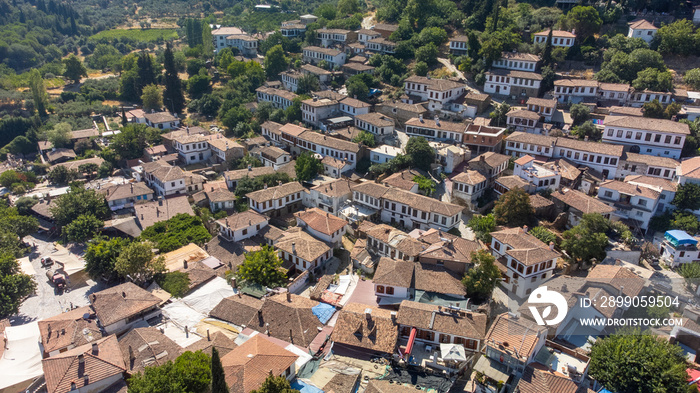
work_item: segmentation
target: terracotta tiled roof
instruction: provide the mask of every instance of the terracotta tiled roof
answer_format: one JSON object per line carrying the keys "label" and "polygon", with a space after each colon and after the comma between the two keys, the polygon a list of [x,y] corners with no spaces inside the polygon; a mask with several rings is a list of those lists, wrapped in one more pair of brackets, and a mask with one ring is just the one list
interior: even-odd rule
{"label": "terracotta tiled roof", "polygon": [[191,207],[186,196],[176,196],[178,197],[168,198],[157,201],[152,201],[134,205],[136,219],[143,230],[158,222],[167,220],[179,214],[186,214],[194,216],[194,212]]}
{"label": "terracotta tiled roof", "polygon": [[154,113],[145,113],[144,116],[146,119],[152,123],[161,123],[177,121],[179,119],[178,118],[167,112],[158,112]]}
{"label": "terracotta tiled roof", "polygon": [[72,346],[80,346],[102,338],[102,334],[100,329],[97,325],[97,321],[93,318],[83,319],[85,314],[94,316],[92,309],[88,306],[80,307],[68,312],[59,314],[55,316],[39,321],[38,326],[41,336],[42,345],[45,353],[49,353],[58,350]]}
{"label": "terracotta tiled roof", "polygon": [[467,128],[467,123],[460,123],[442,120],[439,120],[437,123],[434,119],[424,118],[421,122],[420,118],[410,118],[404,125],[409,126],[424,128],[428,129],[445,130],[462,134]]}
{"label": "terracotta tiled roof", "polygon": [[635,129],[654,131],[679,134],[690,135],[690,130],[688,124],[680,123],[675,121],[663,119],[657,119],[644,117],[642,118],[634,116],[615,116],[610,119],[606,118],[605,127],[621,127]]}
{"label": "terracotta tiled roof", "polygon": [[160,299],[143,289],[130,282],[129,282],[92,294],[89,297],[93,308],[102,326],[107,326],[122,320],[158,305],[160,303]]}
{"label": "terracotta tiled roof", "polygon": [[454,182],[458,182],[471,185],[476,185],[486,181],[487,179],[477,171],[468,169],[463,172],[458,174],[451,179]]}
{"label": "terracotta tiled roof", "polygon": [[334,343],[348,345],[364,349],[370,351],[393,354],[398,338],[398,326],[392,319],[391,311],[356,303],[348,303],[339,314],[332,336]]}
{"label": "terracotta tiled roof", "polygon": [[185,346],[185,351],[190,351],[195,352],[200,350],[211,356],[213,348],[216,348],[221,358],[237,347],[234,341],[221,332],[215,332],[210,335],[210,340],[205,337],[186,347]]}
{"label": "terracotta tiled roof", "polygon": [[231,351],[221,359],[227,384],[232,393],[247,393],[259,388],[271,372],[275,376],[283,375],[288,368],[297,360],[298,356],[286,350],[259,334],[252,337],[240,346]]}
{"label": "terracotta tiled roof", "polygon": [[555,251],[550,250],[548,245],[547,245],[532,235],[524,232],[522,228],[510,228],[503,230],[490,233],[492,237],[504,244],[508,245],[513,248],[505,252],[515,259],[527,266],[554,259],[559,257],[559,253]]}
{"label": "terracotta tiled roof", "polygon": [[308,46],[303,48],[303,50],[306,50],[314,52],[321,53],[325,55],[333,56],[333,57],[343,53],[342,51],[335,49],[329,48],[325,48],[314,46]]}
{"label": "terracotta tiled roof", "polygon": [[284,236],[275,244],[276,248],[309,262],[313,263],[318,258],[329,252],[330,248],[327,244],[302,231],[300,227],[295,227],[284,232]]}
{"label": "terracotta tiled roof", "polygon": [[515,352],[521,360],[528,359],[533,353],[539,341],[539,337],[547,328],[538,325],[534,322],[523,318],[514,318],[505,313],[497,316],[486,335],[486,345],[490,346],[497,349]]}
{"label": "terracotta tiled roof", "polygon": [[487,71],[487,74],[490,74],[510,77],[513,78],[520,78],[530,80],[541,80],[543,79],[541,75],[537,73],[531,72],[514,70],[498,69],[490,69],[492,70]]}
{"label": "terracotta tiled roof", "polygon": [[431,78],[420,76],[413,75],[405,79],[405,82],[423,84],[428,85],[430,90],[445,91],[466,86],[462,83],[458,82],[447,79],[439,79]]}
{"label": "terracotta tiled roof", "polygon": [[305,64],[301,66],[302,70],[312,74],[319,75],[329,75],[332,73],[331,72],[322,68],[315,66],[311,64]]}
{"label": "terracotta tiled roof", "polygon": [[384,195],[390,188],[376,183],[371,181],[365,181],[358,184],[351,184],[350,187],[352,191],[356,191],[370,196],[378,199],[383,197]]}
{"label": "terracotta tiled roof", "polygon": [[576,139],[572,139],[563,137],[559,137],[556,141],[556,146],[558,147],[594,153],[604,154],[617,157],[621,157],[624,150],[624,146],[605,143],[600,142],[584,141]]}
{"label": "terracotta tiled roof", "polygon": [[357,153],[360,151],[360,147],[358,143],[344,140],[325,135],[312,131],[306,131],[298,137],[301,139],[318,145],[332,148],[341,151]]}
{"label": "terracotta tiled roof", "polygon": [[255,201],[260,202],[268,201],[273,200],[280,199],[293,194],[305,191],[305,189],[299,182],[295,182],[288,183],[273,187],[269,187],[265,189],[246,194],[246,197]]}
{"label": "terracotta tiled roof", "polygon": [[397,317],[397,321],[400,325],[411,326],[423,330],[429,330],[480,340],[484,338],[486,333],[487,317],[485,314],[460,311],[461,312],[442,311],[435,305],[404,300],[400,305]]}
{"label": "terracotta tiled roof", "polygon": [[627,183],[634,184],[641,184],[649,186],[653,188],[662,190],[675,192],[677,189],[677,183],[666,179],[655,177],[639,175],[629,175],[623,180]]}
{"label": "terracotta tiled roof", "polygon": [[209,314],[212,317],[220,319],[238,326],[242,326],[248,323],[253,317],[257,316],[257,313],[262,307],[264,301],[244,294],[223,299]]}
{"label": "terracotta tiled roof", "polygon": [[535,209],[544,208],[553,205],[552,201],[538,194],[533,194],[531,195],[530,196],[530,203],[534,210]]}
{"label": "terracotta tiled roof", "polygon": [[112,335],[94,342],[96,348],[91,344],[82,345],[50,358],[42,360],[42,365],[46,382],[46,388],[49,393],[66,393],[75,389],[70,384],[75,383],[75,388],[80,388],[121,374],[125,371],[125,367],[116,336]]}
{"label": "terracotta tiled roof", "polygon": [[55,150],[49,151],[46,154],[47,158],[49,162],[54,162],[60,159],[71,159],[76,158],[76,154],[72,149],[62,148],[56,148]]}
{"label": "terracotta tiled roof", "polygon": [[330,236],[341,230],[348,224],[346,220],[343,219],[330,214],[318,208],[311,208],[304,211],[295,213],[294,216],[298,219],[305,223],[308,227],[321,233]]}
{"label": "terracotta tiled roof", "polygon": [[439,201],[436,199],[422,195],[413,193],[406,191],[393,188],[382,197],[386,200],[397,202],[410,206],[421,211],[435,213],[449,217],[460,213],[463,209],[463,207],[455,204]]}
{"label": "terracotta tiled roof", "polygon": [[631,88],[629,84],[615,83],[599,83],[599,88],[600,90],[611,91],[615,91],[628,92]]}
{"label": "terracotta tiled roof", "polygon": [[[576,38],[576,35],[570,32],[566,31],[558,30],[553,30],[552,33],[553,37],[575,38]],[[548,36],[549,32],[549,29],[544,31],[536,33],[535,32],[535,36]]]}
{"label": "terracotta tiled roof", "polygon": [[387,186],[393,187],[404,190],[409,191],[417,184],[413,179],[417,176],[423,176],[420,172],[414,169],[406,169],[399,172],[395,173],[383,180],[383,184]]}
{"label": "terracotta tiled roof", "polygon": [[162,182],[166,182],[171,181],[184,179],[185,173],[180,167],[176,166],[162,166],[162,165],[149,172],[155,177]]}
{"label": "terracotta tiled roof", "polygon": [[559,79],[554,82],[554,86],[575,87],[598,87],[598,82],[594,80],[578,79]]}
{"label": "terracotta tiled roof", "polygon": [[378,224],[371,228],[366,230],[367,236],[374,238],[398,250],[407,256],[417,256],[427,248],[426,244],[411,237],[403,231],[392,227],[386,224]]}
{"label": "terracotta tiled roof", "polygon": [[520,393],[577,393],[579,390],[579,386],[569,378],[557,375],[551,372],[541,370],[528,365],[525,370],[516,388]]}
{"label": "terracotta tiled roof", "polygon": [[[491,168],[496,168],[509,160],[510,156],[505,155],[493,152],[486,152],[470,160],[469,162],[470,168],[476,164],[484,164]],[[482,169],[477,166],[477,168],[472,168],[477,170]]]}
{"label": "terracotta tiled roof", "polygon": [[[245,251],[239,243],[227,241],[218,236],[214,236],[206,245],[206,250],[211,256],[216,258],[231,269],[235,271],[238,266],[243,263],[245,256]],[[269,226],[265,228],[270,228]]]}
{"label": "terracotta tiled roof", "polygon": [[416,387],[412,385],[397,383],[393,383],[389,380],[370,379],[364,392],[367,393],[416,393]]}
{"label": "terracotta tiled roof", "polygon": [[268,120],[261,124],[261,128],[267,129],[268,130],[272,133],[278,135],[280,135],[280,129],[283,125],[282,124],[271,121]]}
{"label": "terracotta tiled roof", "polygon": [[501,58],[508,60],[528,61],[535,62],[540,61],[540,56],[528,53],[514,52],[501,52]]}
{"label": "terracotta tiled roof", "polygon": [[268,330],[270,336],[283,340],[302,347],[308,347],[319,332],[318,327],[324,326],[312,312],[311,308],[319,304],[319,303],[308,298],[291,294],[291,301],[287,301],[287,293],[267,296],[261,308],[261,313],[255,314],[245,326],[264,334]]}
{"label": "terracotta tiled roof", "polygon": [[323,386],[323,390],[326,392],[341,393],[354,393],[356,390],[359,378],[360,378],[360,373],[356,374],[346,374],[338,373],[333,376],[330,381]]}
{"label": "terracotta tiled roof", "polygon": [[641,20],[635,21],[630,23],[630,28],[632,29],[653,30],[658,30],[658,28],[656,27],[651,23],[646,20],[642,19]]}
{"label": "terracotta tiled roof", "polygon": [[137,182],[135,183],[131,183],[111,186],[99,189],[98,191],[104,195],[106,200],[108,201],[124,199],[144,195],[154,194],[154,191],[142,182]]}
{"label": "terracotta tiled roof", "polygon": [[566,205],[570,206],[584,214],[596,213],[601,214],[609,214],[615,211],[615,209],[595,198],[589,196],[577,190],[566,189],[562,189],[562,191],[556,191],[552,194],[552,198],[560,201]]}
{"label": "terracotta tiled roof", "polygon": [[341,179],[321,184],[310,189],[315,190],[324,195],[331,197],[338,197],[351,194],[351,191],[349,181]]}
{"label": "terracotta tiled roof", "polygon": [[123,361],[129,374],[134,374],[143,370],[149,366],[161,366],[169,361],[173,361],[184,351],[181,347],[165,335],[158,329],[154,327],[132,329],[127,333],[119,338],[119,346],[122,353]]}
{"label": "terracotta tiled roof", "polygon": [[535,105],[543,107],[556,108],[557,104],[557,103],[556,99],[547,99],[532,97],[531,97],[527,99],[526,105]]}
{"label": "terracotta tiled roof", "polygon": [[675,170],[680,163],[678,161],[668,157],[653,156],[626,152],[625,153],[622,159],[625,161],[667,168],[671,168]]}
{"label": "terracotta tiled roof", "polygon": [[76,130],[71,132],[71,139],[75,140],[76,139],[88,138],[95,137],[100,135],[99,130],[98,130],[94,128],[89,128],[91,129]]}
{"label": "terracotta tiled roof", "polygon": [[557,171],[560,173],[561,177],[570,181],[575,181],[582,173],[574,164],[563,158],[562,158],[544,162],[542,165],[546,168],[553,171]]}
{"label": "terracotta tiled roof", "polygon": [[275,173],[274,167],[261,166],[263,167],[255,167],[250,169],[244,169],[228,171],[224,173],[224,178],[228,181],[232,181],[239,180],[246,177],[253,179],[259,176],[271,174]]}
{"label": "terracotta tiled roof", "polygon": [[382,257],[379,262],[374,274],[373,281],[374,284],[395,286],[405,288],[410,288],[412,284],[414,267],[414,263],[406,261]]}
{"label": "terracotta tiled roof", "polygon": [[371,105],[362,101],[350,97],[346,97],[341,100],[340,99],[340,103],[353,107],[358,108],[363,108],[370,107]]}
{"label": "terracotta tiled roof", "polygon": [[250,209],[243,212],[233,214],[225,218],[217,220],[220,225],[228,227],[233,231],[245,228],[254,225],[261,225],[261,227],[267,225],[269,218],[253,210]]}
{"label": "terracotta tiled roof", "polygon": [[615,180],[610,180],[600,184],[600,188],[606,188],[612,190],[618,191],[620,193],[639,196],[651,199],[656,199],[660,196],[660,192],[649,188]]}
{"label": "terracotta tiled roof", "polygon": [[453,295],[466,296],[467,293],[461,281],[459,276],[439,266],[425,263],[419,263],[414,265],[414,282],[413,287],[417,290]]}
{"label": "terracotta tiled roof", "polygon": [[645,285],[645,280],[637,275],[629,269],[623,266],[607,265],[600,265],[600,264],[591,269],[586,279],[589,282],[599,282],[606,283],[616,289],[621,291],[626,296],[636,296],[640,294]]}
{"label": "terracotta tiled roof", "polygon": [[528,119],[531,120],[539,121],[540,115],[537,113],[529,110],[525,110],[515,108],[513,109],[507,113],[507,117],[511,117]]}
{"label": "terracotta tiled roof", "polygon": [[298,95],[290,91],[279,89],[269,87],[261,86],[256,89],[256,92],[258,92],[269,95],[276,96],[292,101],[299,96]]}
{"label": "terracotta tiled roof", "polygon": [[449,261],[454,261],[464,263],[471,263],[471,253],[486,248],[477,240],[470,240],[441,231],[437,229],[432,228],[421,233],[418,239],[428,245],[426,249],[420,254],[420,258],[428,258]]}
{"label": "terracotta tiled roof", "polygon": [[502,176],[498,178],[497,177],[496,182],[504,187],[509,190],[517,188],[525,189],[530,184],[519,176]]}
{"label": "terracotta tiled roof", "polygon": [[335,158],[331,156],[325,156],[321,161],[322,165],[327,165],[334,168],[341,169],[345,167],[346,166],[346,162]]}
{"label": "terracotta tiled roof", "polygon": [[694,157],[682,161],[677,171],[677,175],[692,178],[700,178],[700,157]]}

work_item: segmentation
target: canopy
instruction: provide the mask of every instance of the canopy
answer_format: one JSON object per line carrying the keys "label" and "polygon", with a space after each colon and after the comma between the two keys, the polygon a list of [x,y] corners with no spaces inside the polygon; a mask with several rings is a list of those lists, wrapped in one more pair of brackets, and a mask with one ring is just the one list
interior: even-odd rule
{"label": "canopy", "polygon": [[323,390],[316,387],[309,383],[306,383],[300,380],[297,379],[290,383],[291,388],[297,390],[301,393],[323,393]]}
{"label": "canopy", "polygon": [[311,309],[313,314],[317,317],[322,324],[325,325],[335,312],[335,307],[325,303],[320,303]]}
{"label": "canopy", "polygon": [[181,299],[187,304],[195,310],[206,315],[224,299],[236,295],[233,289],[224,278],[216,277],[196,290]]}
{"label": "canopy", "polygon": [[29,257],[25,257],[18,259],[18,260],[20,267],[21,272],[28,275],[33,277],[33,276],[37,274],[36,271],[30,261]]}
{"label": "canopy", "polygon": [[687,232],[680,230],[669,230],[665,232],[664,237],[669,241],[675,246],[684,245],[686,244],[693,245],[697,244],[698,242],[694,237],[690,236]]}
{"label": "canopy", "polygon": [[40,334],[38,326],[38,322],[33,322],[24,325],[9,327],[5,328],[6,348],[0,360],[0,390],[13,386],[22,384],[21,388],[22,390],[37,377],[43,375],[42,360],[42,352],[40,346]]}
{"label": "canopy", "polygon": [[458,344],[440,344],[441,356],[443,360],[448,361],[467,361],[466,357],[464,347]]}
{"label": "canopy", "polygon": [[507,367],[491,359],[486,356],[482,355],[476,363],[473,368],[474,370],[482,373],[495,381],[500,381],[507,382],[509,378],[509,374],[507,372]]}

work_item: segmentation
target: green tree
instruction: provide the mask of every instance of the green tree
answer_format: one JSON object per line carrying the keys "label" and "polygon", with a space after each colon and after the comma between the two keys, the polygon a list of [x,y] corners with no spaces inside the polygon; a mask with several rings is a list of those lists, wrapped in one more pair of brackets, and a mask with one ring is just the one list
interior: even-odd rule
{"label": "green tree", "polygon": [[136,85],[136,94],[141,96],[145,87],[156,83],[156,68],[154,64],[155,59],[149,54],[144,51],[138,54],[136,58],[136,64],[135,71],[138,73],[135,81]]}
{"label": "green tree", "polygon": [[597,33],[600,29],[603,22],[598,12],[594,7],[588,6],[577,6],[572,8],[566,16],[567,24],[576,31],[577,38],[581,41]]}
{"label": "green tree", "polygon": [[142,156],[144,148],[148,147],[149,143],[155,144],[160,141],[160,135],[158,130],[143,124],[131,123],[121,128],[121,132],[113,137],[110,143],[110,147],[117,153],[120,159],[134,159]]}
{"label": "green tree", "polygon": [[632,81],[633,87],[637,90],[644,90],[646,89],[656,91],[670,91],[673,87],[673,79],[672,74],[668,71],[660,71],[654,68],[647,68],[637,73],[637,78]]}
{"label": "green tree", "polygon": [[644,117],[653,118],[657,118],[659,119],[664,117],[664,108],[657,99],[652,100],[654,101],[647,102],[643,104],[642,109]]}
{"label": "green tree", "polygon": [[417,137],[413,136],[409,138],[409,139],[406,145],[406,154],[410,157],[412,162],[415,167],[426,171],[430,171],[430,165],[435,162],[435,153],[433,149],[425,138],[421,136]]}
{"label": "green tree", "polygon": [[210,91],[211,78],[206,70],[207,69],[201,69],[197,75],[194,75],[188,79],[187,88],[188,86],[188,92],[191,97],[197,99],[202,97],[206,93]]}
{"label": "green tree", "polygon": [[244,261],[239,267],[236,273],[236,277],[242,281],[259,284],[268,287],[273,287],[282,286],[287,280],[286,273],[281,267],[282,263],[274,249],[268,245],[264,245],[261,250],[253,252],[247,253]]}
{"label": "green tree", "polygon": [[678,186],[675,196],[671,203],[679,209],[688,210],[695,210],[700,209],[700,185],[693,183],[686,183]]}
{"label": "green tree", "polygon": [[320,160],[314,157],[313,153],[306,151],[298,156],[296,160],[295,167],[295,171],[297,180],[301,182],[308,181],[314,178],[323,171],[323,166]]}
{"label": "green tree", "polygon": [[144,110],[148,112],[152,110],[156,110],[160,111],[163,106],[163,101],[161,89],[157,85],[151,84],[143,87],[143,93],[141,96],[142,101]]}
{"label": "green tree", "polygon": [[75,83],[79,83],[82,77],[87,77],[87,70],[78,57],[73,54],[71,54],[68,58],[64,59],[63,62],[65,66],[64,76]]}
{"label": "green tree", "polygon": [[36,285],[31,276],[22,273],[18,262],[13,254],[9,253],[5,250],[0,256],[0,318],[6,318],[19,312],[19,307],[24,299],[34,293]]}
{"label": "green tree", "polygon": [[369,88],[363,81],[359,80],[352,80],[346,84],[347,92],[349,97],[353,97],[357,99],[362,101],[366,101],[368,97],[369,93]]}
{"label": "green tree", "polygon": [[20,215],[31,215],[31,208],[38,203],[38,198],[32,197],[22,196],[15,201],[14,205]]}
{"label": "green tree", "polygon": [[142,393],[181,393],[204,392],[208,391],[211,380],[210,361],[210,357],[205,353],[201,351],[194,352],[188,351],[180,355],[174,362],[170,361],[160,366],[156,366],[146,367],[145,370],[134,375],[129,379],[129,392]]}
{"label": "green tree", "polygon": [[447,33],[444,28],[438,27],[426,27],[419,33],[418,38],[421,44],[425,45],[429,43],[433,43],[437,46],[441,45],[447,42],[448,37]]}
{"label": "green tree", "polygon": [[55,222],[59,227],[65,227],[77,219],[82,215],[91,214],[100,219],[105,219],[109,218],[111,214],[105,199],[103,195],[98,193],[93,189],[85,189],[81,187],[73,187],[69,193],[62,195],[56,199],[56,205],[50,209]]}
{"label": "green tree", "polygon": [[504,102],[496,107],[489,115],[491,121],[495,126],[500,127],[506,124],[507,114],[510,110],[510,106]]}
{"label": "green tree", "polygon": [[425,76],[427,75],[429,70],[428,65],[424,62],[419,61],[415,63],[414,68],[414,73],[419,76]]}
{"label": "green tree", "polygon": [[185,100],[182,89],[182,83],[178,75],[177,68],[175,64],[173,51],[171,43],[168,43],[164,54],[164,60],[165,76],[164,74],[165,90],[163,94],[164,103],[176,113],[181,113],[185,107]]}
{"label": "green tree", "polygon": [[79,216],[73,221],[66,225],[62,230],[63,235],[70,241],[82,243],[93,238],[104,225],[104,222],[93,215],[94,214],[87,213]]}
{"label": "green tree", "polygon": [[362,130],[352,141],[356,143],[361,143],[368,147],[372,148],[376,146],[376,142],[374,134],[364,130]]}
{"label": "green tree", "polygon": [[260,389],[253,390],[249,393],[299,393],[299,391],[291,388],[289,381],[283,376],[277,376],[269,375],[266,379],[261,386]]}
{"label": "green tree", "polygon": [[7,188],[11,187],[13,184],[20,183],[23,181],[21,176],[19,172],[15,171],[16,170],[9,169],[0,174],[0,185]]}
{"label": "green tree", "polygon": [[268,79],[271,79],[277,77],[283,71],[287,69],[288,63],[288,59],[286,58],[284,50],[281,45],[276,45],[271,48],[266,54],[264,61],[264,65],[265,73]]}
{"label": "green tree", "polygon": [[48,96],[44,82],[44,81],[38,69],[34,68],[29,71],[29,76],[28,81],[35,107],[40,117],[41,116],[47,116]]}
{"label": "green tree", "polygon": [[587,136],[591,140],[595,141],[601,139],[602,134],[600,130],[592,123],[593,122],[589,120],[577,126],[572,129],[572,134],[576,135],[580,139],[585,139]]}
{"label": "green tree", "polygon": [[360,11],[360,5],[358,0],[339,0],[337,4],[337,13],[341,15],[347,15],[354,14]]}
{"label": "green tree", "polygon": [[415,53],[415,57],[416,61],[423,62],[429,65],[433,65],[437,64],[437,59],[439,52],[439,48],[433,43],[431,42],[427,44],[420,47],[416,49]]}
{"label": "green tree", "polygon": [[66,147],[70,144],[71,138],[72,128],[69,123],[62,122],[55,125],[53,127],[50,131],[47,132],[47,139],[57,148],[61,148]]}
{"label": "green tree", "polygon": [[57,184],[61,185],[70,183],[80,175],[74,170],[70,170],[64,166],[57,166],[48,173],[47,176],[48,180],[53,184]]}
{"label": "green tree", "polygon": [[683,78],[684,82],[689,85],[694,89],[696,90],[700,89],[700,68],[696,68],[694,69],[688,70],[685,74]]}
{"label": "green tree", "polygon": [[655,40],[658,44],[658,52],[665,54],[676,54],[686,56],[696,53],[697,49],[697,35],[692,21],[685,19],[679,19],[672,23],[663,26],[657,30]]}
{"label": "green tree", "polygon": [[215,346],[212,350],[211,365],[211,374],[212,382],[211,393],[229,393],[229,389],[226,383],[224,370],[220,359],[218,351]]}
{"label": "green tree", "polygon": [[418,175],[411,179],[418,184],[419,190],[423,192],[427,196],[431,196],[435,192],[436,186],[435,182],[429,178],[424,176]]}
{"label": "green tree", "polygon": [[320,90],[320,84],[319,80],[317,76],[312,74],[303,74],[298,80],[297,89],[296,93],[300,95],[309,93]]}
{"label": "green tree", "polygon": [[700,262],[693,262],[691,263],[685,263],[680,266],[677,271],[679,275],[680,275],[684,278],[689,282],[697,282],[697,279],[700,279]]}
{"label": "green tree", "polygon": [[570,112],[574,125],[578,125],[590,119],[590,108],[583,104],[573,104],[570,108]]}
{"label": "green tree", "polygon": [[495,257],[485,250],[480,250],[471,254],[471,261],[474,266],[468,270],[462,280],[462,282],[466,289],[468,296],[479,299],[485,299],[489,298],[493,290],[501,277],[500,271],[495,264]]}
{"label": "green tree", "polygon": [[573,261],[586,263],[594,258],[601,262],[604,259],[606,254],[605,249],[608,244],[608,237],[606,233],[609,227],[609,222],[599,214],[584,214],[580,224],[566,231],[562,234],[563,240],[561,246]]}
{"label": "green tree", "polygon": [[547,66],[551,67],[553,64],[552,52],[553,44],[553,30],[551,27],[548,32],[547,40],[543,51],[542,58],[543,66]]}
{"label": "green tree", "polygon": [[529,230],[529,233],[540,240],[546,244],[556,241],[556,235],[547,229],[541,226],[537,226]]}
{"label": "green tree", "polygon": [[110,281],[118,276],[115,270],[116,261],[123,249],[130,241],[126,239],[117,237],[112,238],[102,238],[96,239],[88,243],[85,255],[86,266],[85,268],[90,277],[96,280],[104,278]]}
{"label": "green tree", "polygon": [[490,244],[492,239],[490,233],[494,231],[496,226],[496,222],[493,214],[483,215],[476,214],[471,218],[467,224],[468,227],[472,229],[475,233],[476,237],[481,241],[486,244]]}
{"label": "green tree", "polygon": [[115,271],[123,278],[129,277],[131,280],[140,285],[149,281],[157,274],[165,271],[165,266],[163,262],[163,256],[156,258],[152,250],[156,245],[149,241],[140,242],[136,241],[128,244],[123,248],[115,263]]}
{"label": "green tree", "polygon": [[142,239],[149,240],[156,244],[157,248],[162,252],[170,252],[191,243],[202,245],[210,240],[212,236],[204,226],[202,222],[201,218],[184,213],[175,216],[165,221],[158,222],[144,229],[141,235]]}
{"label": "green tree", "polygon": [[188,272],[174,271],[156,275],[156,281],[160,287],[174,297],[179,298],[183,297],[189,290],[190,281]]}
{"label": "green tree", "polygon": [[512,227],[521,227],[531,222],[534,215],[534,211],[531,205],[529,196],[525,191],[518,187],[516,187],[501,195],[496,202],[493,210],[493,214],[497,224]]}
{"label": "green tree", "polygon": [[591,349],[589,370],[589,374],[598,381],[607,389],[614,392],[626,392],[655,393],[688,392],[686,369],[687,365],[681,347],[649,333],[643,333],[639,330],[625,330],[609,336],[596,340]]}

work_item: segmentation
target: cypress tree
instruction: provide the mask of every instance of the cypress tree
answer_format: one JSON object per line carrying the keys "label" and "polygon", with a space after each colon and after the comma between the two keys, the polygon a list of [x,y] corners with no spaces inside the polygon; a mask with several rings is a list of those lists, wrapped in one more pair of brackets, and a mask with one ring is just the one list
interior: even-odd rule
{"label": "cypress tree", "polygon": [[552,42],[553,28],[550,28],[545,46],[542,57],[543,61],[543,65],[547,66],[551,66],[552,60]]}
{"label": "cypress tree", "polygon": [[152,61],[151,57],[147,52],[142,52],[138,55],[137,62],[137,66],[138,78],[136,82],[137,92],[138,96],[140,97],[142,93],[145,86],[156,83],[155,78],[155,72]]}
{"label": "cypress tree", "polygon": [[125,126],[129,123],[128,122],[125,112],[124,108],[122,106],[122,115],[121,113],[122,121],[122,125]]}
{"label": "cypress tree", "polygon": [[219,355],[218,351],[215,347],[212,349],[211,366],[212,384],[211,393],[228,393],[229,391],[228,387],[225,380],[225,376],[222,364]]}
{"label": "cypress tree", "polygon": [[176,113],[181,113],[185,105],[185,99],[183,94],[181,81],[178,75],[174,60],[174,56],[171,43],[168,43],[164,53],[165,83],[165,90],[163,96],[165,105],[170,108]]}

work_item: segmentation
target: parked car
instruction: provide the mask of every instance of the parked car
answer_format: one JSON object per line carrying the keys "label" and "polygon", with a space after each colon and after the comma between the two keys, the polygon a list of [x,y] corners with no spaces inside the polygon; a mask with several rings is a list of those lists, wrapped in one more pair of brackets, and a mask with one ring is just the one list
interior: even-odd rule
{"label": "parked car", "polygon": [[54,261],[49,257],[42,257],[41,259],[41,263],[42,267],[48,267],[53,265],[54,263]]}

